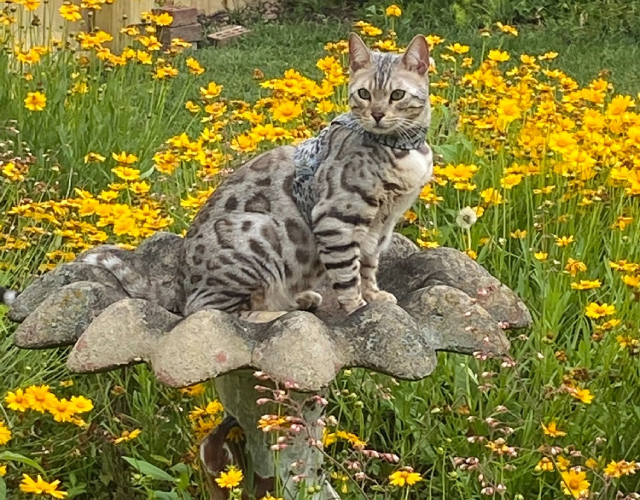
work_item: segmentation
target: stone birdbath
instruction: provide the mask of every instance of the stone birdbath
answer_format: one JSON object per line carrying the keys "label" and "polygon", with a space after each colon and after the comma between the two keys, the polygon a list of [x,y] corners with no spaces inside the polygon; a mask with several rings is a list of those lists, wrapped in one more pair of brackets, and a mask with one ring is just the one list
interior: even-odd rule
{"label": "stone birdbath", "polygon": [[289,500],[297,497],[298,483],[290,479],[302,477],[305,488],[315,487],[314,500],[339,499],[322,472],[323,454],[321,448],[322,427],[317,423],[323,412],[322,404],[304,406],[303,432],[289,439],[275,465],[269,436],[257,428],[257,420],[270,410],[256,403],[263,395],[255,391],[254,369],[307,398],[309,394],[321,396],[342,368],[361,367],[405,380],[420,380],[435,370],[437,351],[505,355],[510,345],[503,330],[523,328],[532,323],[530,313],[514,292],[463,253],[447,247],[422,251],[404,236],[395,234],[391,247],[381,258],[379,281],[381,288],[396,294],[399,303],[370,304],[348,316],[340,313],[328,287],[320,291],[326,299],[317,313],[294,311],[268,324],[250,324],[218,310],[203,310],[185,318],[177,314],[175,270],[178,264],[182,238],[172,233],[157,233],[133,251],[109,248],[149,277],[164,284],[153,301],[129,297],[110,271],[79,261],[64,264],[35,280],[14,302],[8,317],[18,323],[14,343],[21,348],[33,349],[72,346],[66,366],[73,372],[88,373],[112,370],[142,362],[149,363],[158,381],[172,387],[183,387],[212,379],[228,413],[235,417],[246,433],[245,452],[257,477],[264,478],[278,476]]}

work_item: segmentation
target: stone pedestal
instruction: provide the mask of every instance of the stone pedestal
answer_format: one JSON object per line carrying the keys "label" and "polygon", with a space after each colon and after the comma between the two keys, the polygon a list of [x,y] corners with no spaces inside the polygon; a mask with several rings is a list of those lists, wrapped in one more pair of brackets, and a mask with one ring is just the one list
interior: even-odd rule
{"label": "stone pedestal", "polygon": [[[342,368],[361,367],[411,381],[428,376],[436,366],[436,351],[451,351],[465,354],[506,355],[510,346],[503,329],[527,327],[531,322],[530,313],[516,295],[463,253],[447,247],[422,251],[401,235],[395,235],[390,250],[381,256],[380,287],[396,295],[399,303],[371,303],[348,316],[341,312],[329,286],[319,290],[325,299],[319,312],[293,311],[268,324],[250,324],[218,310],[201,310],[183,319],[178,313],[179,287],[175,275],[183,239],[170,233],[158,233],[131,252],[104,245],[89,252],[104,252],[127,263],[153,283],[160,283],[147,298],[130,298],[109,271],[80,261],[65,264],[36,280],[16,300],[8,316],[19,323],[14,342],[22,348],[42,348],[73,344],[68,361],[70,371],[85,373],[109,370],[141,362],[149,363],[160,382],[176,388],[214,379],[221,399],[228,412],[236,418],[246,433],[248,462],[260,478],[270,478],[276,473],[285,487],[287,500],[295,500],[299,487],[319,486],[315,500],[331,500],[339,498],[324,476],[322,469],[323,455],[318,445],[322,437],[322,405],[301,403],[322,393]],[[261,370],[271,379],[296,392],[285,406],[293,419],[276,463],[271,449],[273,436],[256,428],[263,414],[280,414],[281,409],[272,402],[263,407],[255,401],[264,396],[256,392],[253,370]]]}

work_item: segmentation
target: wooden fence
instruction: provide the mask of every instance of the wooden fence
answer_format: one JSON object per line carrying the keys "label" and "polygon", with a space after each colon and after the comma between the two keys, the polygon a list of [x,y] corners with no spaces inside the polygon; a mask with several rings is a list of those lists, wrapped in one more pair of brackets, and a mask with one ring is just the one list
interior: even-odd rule
{"label": "wooden fence", "polygon": [[[49,45],[51,38],[61,40],[69,33],[88,30],[87,19],[70,24],[63,21],[58,11],[63,4],[64,0],[50,0],[41,2],[39,7],[21,18],[19,23],[22,27],[23,33],[29,35],[20,37],[23,42],[23,50],[33,45]],[[115,0],[110,4],[103,4],[101,9],[95,11],[94,25],[114,36],[114,42],[111,48],[120,49],[122,45],[119,34],[120,29],[128,25],[136,24],[140,22],[142,12],[149,11],[160,6],[155,0]],[[170,4],[177,6],[196,7],[200,13],[210,14],[223,10],[233,10],[243,8],[250,4],[255,4],[257,0],[173,0],[163,2],[164,6]],[[80,3],[80,0],[72,0],[73,3]]]}

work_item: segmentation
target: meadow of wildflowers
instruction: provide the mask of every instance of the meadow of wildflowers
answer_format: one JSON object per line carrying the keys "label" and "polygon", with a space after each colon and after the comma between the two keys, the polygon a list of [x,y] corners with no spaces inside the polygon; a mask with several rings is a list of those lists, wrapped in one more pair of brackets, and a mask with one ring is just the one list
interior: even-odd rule
{"label": "meadow of wildflowers", "polygon": [[[343,498],[556,498],[639,499],[640,420],[639,357],[640,251],[637,234],[640,187],[640,117],[635,97],[618,93],[604,71],[582,85],[562,70],[562,53],[510,53],[502,48],[519,29],[499,23],[482,31],[471,46],[425,32],[436,64],[431,69],[433,119],[429,140],[439,157],[434,178],[398,229],[426,249],[445,244],[461,249],[518,292],[532,310],[533,329],[512,338],[512,355],[502,360],[442,355],[436,373],[425,381],[410,384],[360,370],[346,371],[331,388],[325,446],[330,477]],[[236,165],[265,149],[299,142],[313,135],[335,115],[346,110],[346,41],[327,39],[315,73],[306,75],[293,67],[277,76],[252,67],[255,100],[245,101],[212,79],[205,55],[178,39],[162,48],[158,33],[172,19],[147,13],[141,24],[110,34],[81,21],[83,15],[107,6],[100,0],[65,5],[48,18],[64,27],[64,40],[54,40],[32,19],[39,0],[0,3],[0,265],[3,283],[18,287],[92,246],[108,242],[131,248],[158,230],[183,233],[199,207]],[[124,499],[208,499],[195,445],[222,421],[223,409],[209,385],[175,391],[158,386],[144,365],[112,374],[73,377],[63,368],[64,352],[22,352],[11,346],[11,325],[3,319],[0,348],[0,499],[49,498]],[[374,47],[385,52],[402,50],[394,29],[403,21],[401,7],[388,5],[377,24],[361,21],[352,26]],[[229,469],[215,481],[237,497],[243,485],[243,470]],[[284,423],[274,419],[255,424],[277,433]],[[110,49],[114,37],[122,41],[123,50]]]}

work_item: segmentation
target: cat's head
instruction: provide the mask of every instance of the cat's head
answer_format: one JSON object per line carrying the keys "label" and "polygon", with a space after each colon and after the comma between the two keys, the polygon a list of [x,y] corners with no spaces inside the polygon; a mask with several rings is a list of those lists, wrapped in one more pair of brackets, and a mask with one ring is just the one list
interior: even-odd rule
{"label": "cat's head", "polygon": [[428,70],[430,62],[429,51],[425,38],[419,35],[414,38],[402,55],[371,51],[357,34],[351,33],[349,40],[349,63],[350,69],[349,102],[352,113],[367,131],[377,134],[402,135],[417,127],[427,128],[430,121],[430,108]]}

